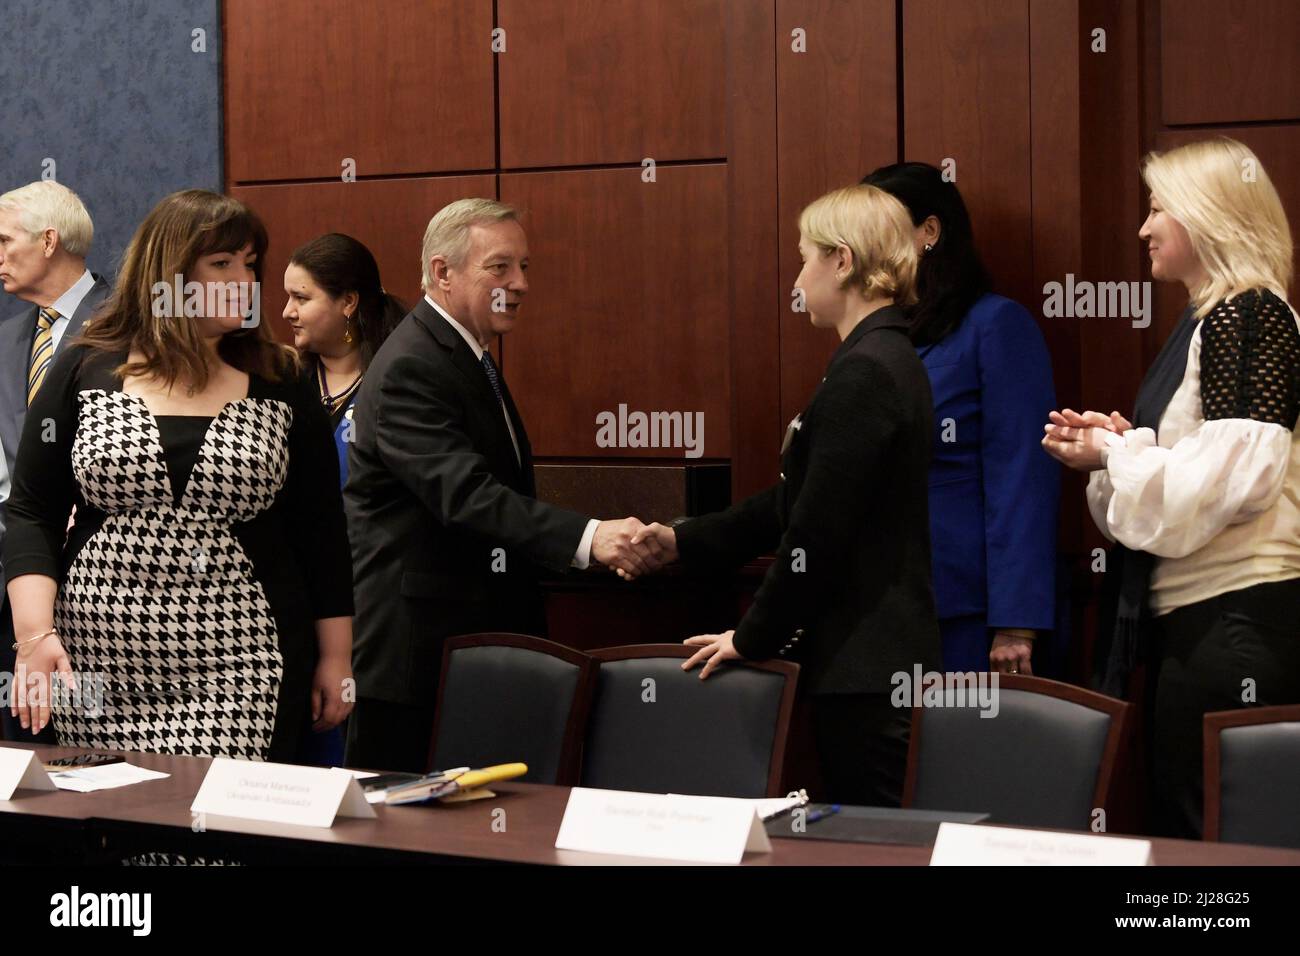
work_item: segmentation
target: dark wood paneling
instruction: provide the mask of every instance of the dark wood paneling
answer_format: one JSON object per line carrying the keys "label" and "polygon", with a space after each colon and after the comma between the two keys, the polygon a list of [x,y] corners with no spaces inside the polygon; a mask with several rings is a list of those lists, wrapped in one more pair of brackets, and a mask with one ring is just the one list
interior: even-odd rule
{"label": "dark wood paneling", "polygon": [[617,3],[571,0],[562,3],[533,0],[498,0],[498,22],[505,31],[506,52],[499,55],[501,163],[506,168],[633,162],[721,158],[724,154],[724,0],[656,0],[652,3]]}
{"label": "dark wood paneling", "polygon": [[596,445],[596,415],[603,411],[676,411],[704,413],[704,458],[730,455],[727,192],[724,164],[660,167],[655,183],[642,182],[640,168],[509,174],[500,176],[501,198],[526,210],[531,260],[530,291],[518,325],[503,345],[504,372],[521,406],[535,452],[542,456],[683,458],[682,448],[601,448]]}
{"label": "dark wood paneling", "polygon": [[739,500],[772,484],[779,472],[779,452],[783,431],[780,403],[780,325],[784,315],[778,268],[776,44],[774,21],[775,0],[727,0],[727,202],[730,274],[730,336],[733,500]]}
{"label": "dark wood paneling", "polygon": [[[1080,20],[1077,0],[1043,0],[1030,8],[1031,225],[1033,240],[1033,285],[1041,293],[1023,302],[1039,324],[1050,352],[1058,407],[1080,405],[1080,327],[1077,320],[1044,317],[1041,290],[1047,282],[1062,281],[1067,273],[1082,273],[1083,250],[1080,165],[1080,115],[1081,55]],[[1061,469],[1064,483],[1058,528],[1058,549],[1070,554],[1081,551],[1085,512],[1081,482],[1065,469]]]}
{"label": "dark wood paneling", "polygon": [[228,182],[340,177],[344,158],[355,159],[357,176],[484,169],[494,166],[493,63],[491,48],[492,0],[385,0],[381,11],[346,0],[226,0],[224,41]]}
{"label": "dark wood paneling", "polygon": [[[779,287],[781,371],[781,425],[806,407],[839,340],[832,330],[812,328],[807,312],[793,312],[791,290],[800,270],[797,218],[804,206],[829,190],[857,182],[867,171],[898,160],[898,143],[895,3],[891,0],[867,0],[850,3],[839,0],[778,0],[776,33],[779,229]],[[806,53],[792,50],[793,30],[804,30]]]}
{"label": "dark wood paneling", "polygon": [[997,292],[1027,303],[1038,293],[1032,282],[1030,118],[1029,3],[1004,0],[904,0],[903,7],[904,87],[904,144],[907,158],[941,165],[945,157],[955,160],[955,179],[972,214],[977,242],[993,275]]}
{"label": "dark wood paneling", "polygon": [[1300,119],[1300,5],[1294,0],[1160,0],[1160,20],[1163,121],[1167,125]]}
{"label": "dark wood paneling", "polygon": [[326,232],[343,232],[365,243],[377,259],[385,287],[411,306],[420,294],[420,245],[429,220],[443,205],[463,197],[494,195],[495,183],[491,175],[480,176],[362,181],[351,183],[306,183],[236,187],[230,193],[256,210],[266,223],[270,238],[264,280],[263,304],[281,339],[289,340],[288,328],[280,317],[286,301],[283,278],[289,255],[298,245]]}

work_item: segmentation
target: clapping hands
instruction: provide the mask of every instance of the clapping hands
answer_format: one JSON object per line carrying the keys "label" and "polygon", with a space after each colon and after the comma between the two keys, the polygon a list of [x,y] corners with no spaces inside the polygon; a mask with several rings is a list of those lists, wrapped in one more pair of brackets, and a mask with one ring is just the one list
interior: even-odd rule
{"label": "clapping hands", "polygon": [[1066,466],[1079,471],[1092,471],[1103,467],[1102,451],[1108,444],[1107,434],[1119,435],[1133,427],[1119,412],[1113,411],[1107,416],[1095,411],[1075,412],[1069,408],[1049,413],[1049,423],[1044,426],[1045,435],[1041,443],[1045,451]]}

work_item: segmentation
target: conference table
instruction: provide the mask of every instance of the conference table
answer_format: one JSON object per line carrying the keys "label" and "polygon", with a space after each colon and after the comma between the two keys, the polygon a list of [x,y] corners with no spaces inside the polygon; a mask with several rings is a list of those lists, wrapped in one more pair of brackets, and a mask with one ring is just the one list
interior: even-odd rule
{"label": "conference table", "polygon": [[[189,809],[211,763],[211,758],[132,752],[123,754],[130,764],[169,774],[166,778],[92,792],[18,790],[0,805],[0,847],[7,862],[111,863],[140,852],[160,852],[235,859],[252,864],[396,864],[675,865],[670,861],[558,850],[554,845],[569,795],[569,787],[512,782],[494,785],[495,798],[452,804],[388,807],[376,804],[374,819],[342,818],[327,828],[196,815]],[[771,853],[746,854],[741,865],[854,865],[927,865],[932,851],[928,846],[875,844],[774,836]],[[1152,839],[1155,865],[1300,865],[1300,850],[1161,839]],[[34,749],[42,760],[93,752],[80,749],[0,742],[0,746]]]}

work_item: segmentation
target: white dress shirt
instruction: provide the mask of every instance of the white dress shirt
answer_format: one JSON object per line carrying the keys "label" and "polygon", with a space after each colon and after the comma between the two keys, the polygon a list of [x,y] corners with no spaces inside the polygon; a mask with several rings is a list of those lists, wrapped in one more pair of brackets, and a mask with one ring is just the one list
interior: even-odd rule
{"label": "white dress shirt", "polygon": [[[469,331],[426,294],[424,300],[457,331],[469,346],[480,363],[486,350]],[[590,518],[572,562],[575,567],[585,570],[590,563],[592,541],[599,521]],[[499,402],[514,448],[517,461],[522,465],[521,455],[517,438],[508,412],[503,402]]]}
{"label": "white dress shirt", "polygon": [[53,342],[52,351],[56,350],[73,314],[94,285],[94,278],[88,270],[50,306],[60,315],[51,328]]}
{"label": "white dress shirt", "polygon": [[1229,591],[1300,577],[1300,434],[1274,423],[1241,418],[1204,420],[1201,397],[1201,365],[1202,321],[1191,338],[1184,378],[1160,420],[1158,433],[1141,427],[1110,437],[1103,468],[1091,473],[1086,496],[1092,515],[1103,535],[1128,547],[1158,555],[1151,581],[1151,610],[1157,616]]}

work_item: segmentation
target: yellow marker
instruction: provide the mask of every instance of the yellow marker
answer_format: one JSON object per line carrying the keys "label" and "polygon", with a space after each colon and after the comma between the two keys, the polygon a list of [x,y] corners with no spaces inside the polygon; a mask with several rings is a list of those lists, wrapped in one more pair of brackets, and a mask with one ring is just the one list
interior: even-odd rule
{"label": "yellow marker", "polygon": [[466,790],[483,786],[492,783],[515,778],[522,776],[528,772],[528,766],[523,763],[508,763],[467,772],[456,777],[454,781],[455,789]]}

